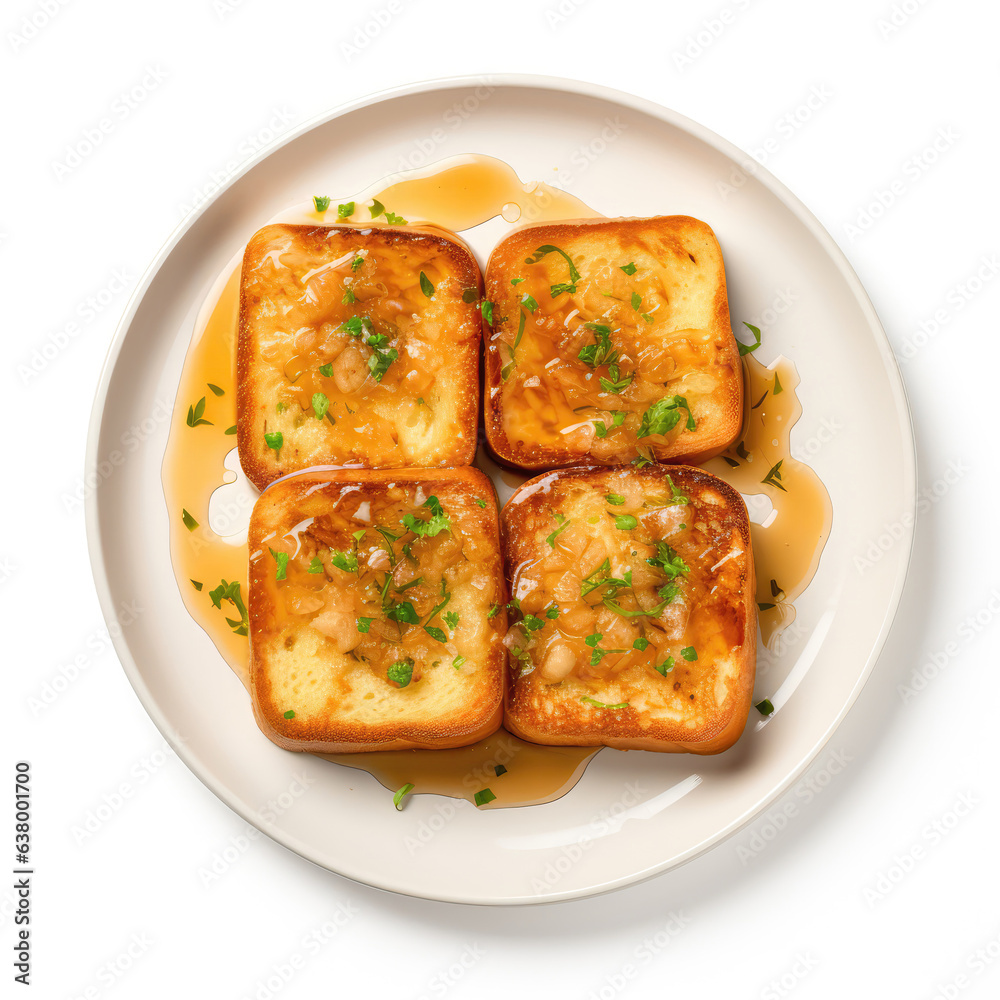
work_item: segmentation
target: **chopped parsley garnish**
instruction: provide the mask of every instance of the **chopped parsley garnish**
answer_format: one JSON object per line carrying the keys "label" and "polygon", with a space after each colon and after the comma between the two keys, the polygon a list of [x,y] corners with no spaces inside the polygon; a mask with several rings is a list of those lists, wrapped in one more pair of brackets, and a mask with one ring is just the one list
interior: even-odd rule
{"label": "chopped parsley garnish", "polygon": [[689,662],[697,660],[698,656],[697,652],[693,646],[689,646],[681,649],[681,655],[683,659]]}
{"label": "chopped parsley garnish", "polygon": [[612,363],[609,367],[609,378],[600,377],[599,381],[603,390],[608,393],[619,394],[625,390],[631,383],[635,373],[627,373],[624,377],[620,377],[620,371],[618,365]]}
{"label": "chopped parsley garnish", "polygon": [[493,603],[488,611],[486,616],[488,621],[493,618],[499,613],[500,609],[500,605],[497,603]]}
{"label": "chopped parsley garnish", "polygon": [[351,268],[352,272],[356,272],[364,265],[364,259],[360,254],[352,260],[351,264]]}
{"label": "chopped parsley garnish", "polygon": [[357,631],[360,633],[368,633],[371,625],[374,620],[372,617],[358,617],[357,622]]}
{"label": "chopped parsley garnish", "polygon": [[313,395],[311,400],[312,406],[316,419],[322,419],[329,409],[330,401],[328,397],[323,392],[318,392]]}
{"label": "chopped parsley garnish", "polygon": [[186,422],[189,427],[196,427],[202,424],[209,425],[213,423],[203,418],[206,406],[206,397],[203,396],[194,406],[189,406]]}
{"label": "chopped parsley garnish", "polygon": [[429,496],[421,506],[429,508],[432,516],[425,522],[412,513],[403,515],[402,522],[406,528],[419,536],[434,537],[443,531],[450,531],[450,518],[445,513],[437,497]]}
{"label": "chopped parsley garnish", "polygon": [[376,526],[375,530],[383,537],[390,561],[390,565],[394,566],[396,561],[393,544],[401,536],[393,533],[387,529],[381,526]]}
{"label": "chopped parsley garnish", "polygon": [[289,558],[289,553],[277,551],[269,547],[269,550],[275,560],[277,565],[277,569],[275,577],[276,580],[285,580]]}
{"label": "chopped parsley garnish", "polygon": [[368,360],[368,366],[369,370],[376,381],[381,382],[390,365],[398,358],[398,352],[394,347],[388,351],[381,351],[378,347],[373,348],[374,353]]}
{"label": "chopped parsley garnish", "polygon": [[411,781],[402,786],[394,793],[393,800],[393,806],[399,811],[403,810],[402,801],[415,787]]}
{"label": "chopped parsley garnish", "polygon": [[441,589],[444,599],[432,609],[424,624],[424,631],[436,640],[443,643],[447,641],[446,636],[443,630],[429,625],[438,613],[442,612],[449,602],[451,598],[451,594],[446,592],[446,580],[442,577],[441,584]]}
{"label": "chopped parsley garnish", "polygon": [[225,390],[218,386],[211,383],[207,383],[209,389],[217,396],[221,396],[225,394]]}
{"label": "chopped parsley garnish", "polygon": [[397,660],[389,666],[387,673],[388,679],[399,686],[400,688],[405,687],[411,682],[414,664],[411,659]]}
{"label": "chopped parsley garnish", "polygon": [[658,541],[656,545],[657,549],[657,555],[646,560],[649,565],[659,568],[663,572],[671,579],[681,574],[689,573],[689,567],[673,548],[663,541]]}
{"label": "chopped parsley garnish", "polygon": [[653,317],[648,313],[641,313],[641,318],[648,324],[652,324],[654,321]]}
{"label": "chopped parsley garnish", "polygon": [[356,297],[352,289],[348,287],[345,287],[345,291],[342,300],[342,304],[352,304],[356,301]]}
{"label": "chopped parsley garnish", "polygon": [[338,205],[337,214],[337,218],[347,218],[353,215],[355,210],[355,201],[349,201],[351,202],[343,203]]}
{"label": "chopped parsley garnish", "polygon": [[545,617],[551,620],[554,620],[558,618],[560,613],[559,607],[554,604],[548,608],[546,612]]}
{"label": "chopped parsley garnish", "polygon": [[296,714],[294,710],[288,710],[283,713],[283,717],[286,719],[291,719],[295,718]]}
{"label": "chopped parsley garnish", "polygon": [[775,396],[783,391],[783,388],[780,383],[779,378],[776,372],[772,391],[772,396]]}
{"label": "chopped parsley garnish", "polygon": [[478,290],[475,288],[465,288],[462,293],[462,301],[468,304],[470,304],[476,301],[478,297]]}
{"label": "chopped parsley garnish", "polygon": [[645,636],[641,636],[633,641],[633,648],[643,652],[649,645],[649,640]]}
{"label": "chopped parsley garnish", "polygon": [[636,274],[637,268],[634,262],[630,262],[630,263],[624,266],[620,266],[619,270],[621,270],[626,274],[630,276]]}
{"label": "chopped parsley garnish", "polygon": [[190,579],[190,581],[195,590],[200,592],[203,588],[203,583],[199,581],[195,581],[194,579]]}
{"label": "chopped parsley garnish", "polygon": [[527,280],[523,277],[517,277],[512,279],[511,280],[511,285],[514,286]]}
{"label": "chopped parsley garnish", "polygon": [[634,310],[638,311],[642,302],[642,298],[638,293],[634,292],[631,295],[631,305]]}
{"label": "chopped parsley garnish", "polygon": [[227,428],[224,432],[225,435],[235,435],[237,432],[237,425],[232,425],[231,427]]}
{"label": "chopped parsley garnish", "polygon": [[425,273],[421,270],[419,277],[420,288],[424,295],[429,298],[433,297],[435,290],[434,286]]}
{"label": "chopped parsley garnish", "polygon": [[521,623],[528,632],[537,631],[543,628],[545,624],[545,622],[537,617],[529,614],[524,617]]}
{"label": "chopped parsley garnish", "polygon": [[452,665],[454,669],[459,669],[466,661],[466,657],[460,654],[453,658]]}
{"label": "chopped parsley garnish", "polygon": [[603,633],[594,633],[585,637],[585,643],[591,647],[595,647],[603,637]]}
{"label": "chopped parsley garnish", "polygon": [[586,696],[581,696],[581,701],[599,708],[614,710],[629,707],[629,703],[625,702],[614,704],[607,704]]}
{"label": "chopped parsley garnish", "polygon": [[481,508],[485,508],[487,506],[486,502],[479,498],[474,498],[475,503]]}
{"label": "chopped parsley garnish", "polygon": [[387,618],[401,623],[416,624],[420,623],[420,618],[411,602],[406,601],[398,604],[387,604],[385,613]]}
{"label": "chopped parsley garnish", "polygon": [[281,431],[264,433],[265,442],[268,448],[279,452],[283,445],[283,435]]}
{"label": "chopped parsley garnish", "polygon": [[223,579],[218,587],[208,593],[214,606],[221,609],[221,600],[227,600],[235,606],[240,615],[240,619],[226,619],[235,635],[248,636],[249,619],[248,612],[240,593],[240,585],[238,581],[228,582]]}
{"label": "chopped parsley garnish", "polygon": [[609,429],[603,420],[595,421],[595,432],[598,439],[602,439],[612,430],[622,425],[627,414],[625,411],[611,411],[612,415],[612,423]]}
{"label": "chopped parsley garnish", "polygon": [[483,319],[490,325],[492,326],[493,322],[493,303],[487,300],[483,300],[481,304],[481,311]]}
{"label": "chopped parsley garnish", "polygon": [[366,316],[355,315],[350,317],[342,323],[338,330],[343,330],[355,337],[361,337],[364,333],[366,329],[371,331],[372,325],[370,318]]}
{"label": "chopped parsley garnish", "polygon": [[397,593],[401,593],[408,589],[423,583],[423,577],[420,576],[404,584],[395,586],[394,588]]}
{"label": "chopped parsley garnish", "polygon": [[352,551],[343,551],[331,549],[330,551],[331,561],[334,566],[344,571],[358,573],[359,571],[359,566],[356,553]]}
{"label": "chopped parsley garnish", "polygon": [[634,530],[638,525],[638,521],[633,515],[617,515],[615,518],[615,527],[620,530]]}
{"label": "chopped parsley garnish", "polygon": [[283,401],[279,401],[276,405],[275,409],[277,414],[281,414],[284,410],[288,408],[287,404]]}
{"label": "chopped parsley garnish", "polygon": [[696,424],[685,397],[678,395],[661,398],[644,412],[638,434],[639,438],[655,435],[665,435],[677,425],[681,417],[680,409],[687,410],[686,430],[694,431]]}
{"label": "chopped parsley garnish", "polygon": [[447,636],[443,630],[434,626],[424,626],[424,631],[438,642],[445,643],[447,640]]}
{"label": "chopped parsley garnish", "polygon": [[316,212],[319,213],[325,213],[329,207],[331,200],[328,196],[313,196],[313,200]]}
{"label": "chopped parsley garnish", "polygon": [[533,314],[538,309],[538,302],[529,294],[525,293],[521,300],[521,304],[528,312]]}
{"label": "chopped parsley garnish", "polygon": [[546,541],[553,549],[555,546],[555,540],[561,532],[567,528],[571,522],[571,519],[566,519],[560,514],[556,514],[555,517],[560,526],[547,536]]}
{"label": "chopped parsley garnish", "polygon": [[454,630],[458,624],[460,619],[460,614],[457,612],[451,611],[453,612],[447,612],[442,616],[450,629]]}
{"label": "chopped parsley garnish", "polygon": [[329,378],[333,376],[333,367],[332,363],[328,363],[319,367],[319,373],[325,377]]}
{"label": "chopped parsley garnish", "polygon": [[759,328],[744,321],[744,325],[750,330],[754,337],[755,341],[753,345],[745,345],[737,340],[737,344],[740,357],[754,352],[761,345],[761,332]]}
{"label": "chopped parsley garnish", "polygon": [[[680,489],[675,485],[670,477],[665,477],[670,486],[671,492],[671,498],[664,504],[665,506],[686,505],[690,503],[689,497]],[[685,527],[683,524],[681,528]]]}
{"label": "chopped parsley garnish", "polygon": [[755,707],[759,712],[763,716],[767,717],[774,713],[774,707],[772,703],[769,699],[764,699],[756,704]]}
{"label": "chopped parsley garnish", "polygon": [[501,764],[497,764],[499,765],[494,765],[494,769],[495,775],[499,777],[507,772],[507,768]]}
{"label": "chopped parsley garnish", "polygon": [[407,220],[400,216],[395,214],[390,211],[386,211],[384,214],[387,222],[394,225],[403,225],[407,224]]}
{"label": "chopped parsley garnish", "polygon": [[182,520],[186,528],[190,531],[194,531],[199,525],[199,524],[186,509],[182,509]]}
{"label": "chopped parsley garnish", "polygon": [[569,268],[570,282],[550,285],[550,293],[553,298],[564,292],[576,293],[576,281],[581,280],[581,276],[569,255],[561,249],[552,245],[544,245],[537,248],[532,255],[525,259],[525,263],[534,264],[550,253],[556,252],[564,258]]}
{"label": "chopped parsley garnish", "polygon": [[782,476],[780,471],[783,459],[777,462],[769,471],[761,483],[765,485],[771,485],[787,493],[786,489],[781,483]]}
{"label": "chopped parsley garnish", "polygon": [[578,354],[578,358],[590,367],[595,368],[603,364],[609,364],[617,359],[619,353],[612,346],[610,338],[611,329],[607,325],[596,323],[584,323],[584,327],[594,332],[595,344],[585,346]]}
{"label": "chopped parsley garnish", "polygon": [[476,807],[482,806],[496,799],[495,794],[488,788],[475,792],[474,799]]}
{"label": "chopped parsley garnish", "polygon": [[674,669],[675,661],[672,656],[668,656],[664,662],[660,664],[656,664],[655,668],[661,675],[665,676]]}
{"label": "chopped parsley garnish", "polygon": [[383,204],[376,199],[373,199],[373,204],[369,206],[370,216],[373,219],[383,214],[385,210]]}
{"label": "chopped parsley garnish", "polygon": [[605,496],[606,502],[612,505],[619,506],[624,505],[625,499],[623,496],[615,494],[609,494]]}

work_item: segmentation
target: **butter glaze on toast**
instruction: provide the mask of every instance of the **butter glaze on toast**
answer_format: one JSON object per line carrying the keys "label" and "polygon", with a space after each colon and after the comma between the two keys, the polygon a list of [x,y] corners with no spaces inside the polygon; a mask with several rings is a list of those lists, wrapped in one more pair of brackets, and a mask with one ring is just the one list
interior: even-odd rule
{"label": "butter glaze on toast", "polygon": [[505,726],[518,736],[537,743],[708,754],[723,751],[735,742],[746,724],[754,682],[757,630],[754,569],[746,510],[741,497],[724,482],[700,470],[683,466],[609,469],[591,466],[557,471],[531,479],[514,494],[502,511],[502,538],[512,593],[524,617],[506,635],[510,669],[506,695]]}
{"label": "butter glaze on toast", "polygon": [[446,470],[344,470],[333,473],[306,473],[277,482],[262,494],[254,508],[249,529],[250,573],[249,602],[252,700],[258,725],[272,741],[289,750],[342,753],[358,751],[456,747],[471,744],[493,733],[501,724],[506,593],[499,547],[497,499],[489,478],[473,468]]}
{"label": "butter glaze on toast", "polygon": [[742,415],[742,377],[738,349],[731,328],[722,255],[711,227],[685,215],[640,219],[589,220],[528,226],[505,238],[494,248],[486,268],[486,297],[493,305],[492,331],[486,330],[486,434],[491,449],[501,460],[530,470],[581,463],[626,464],[639,454],[662,462],[699,463],[731,446],[739,433]]}
{"label": "butter glaze on toast", "polygon": [[413,228],[332,226],[270,225],[256,233],[248,243],[242,268],[237,361],[237,440],[241,464],[250,481],[261,490],[279,476],[314,465],[349,465],[357,467],[445,467],[471,464],[476,450],[479,395],[478,362],[482,320],[477,302],[482,280],[474,257],[457,239]]}

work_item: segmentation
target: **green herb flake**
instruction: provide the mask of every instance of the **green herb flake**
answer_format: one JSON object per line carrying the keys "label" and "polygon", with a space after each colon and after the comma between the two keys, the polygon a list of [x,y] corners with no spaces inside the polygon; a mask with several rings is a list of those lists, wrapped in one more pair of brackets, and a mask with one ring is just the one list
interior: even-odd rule
{"label": "green herb flake", "polygon": [[512,279],[511,280],[511,285],[514,286],[527,280],[523,277],[517,277]]}
{"label": "green herb flake", "polygon": [[387,351],[381,351],[376,347],[372,356],[368,360],[368,366],[369,370],[376,381],[381,382],[390,365],[398,358],[398,351],[394,348]]}
{"label": "green herb flake", "polygon": [[202,424],[209,425],[213,423],[203,418],[206,406],[206,397],[203,396],[197,403],[189,407],[186,419],[186,422],[189,427],[196,427]]}
{"label": "green herb flake", "polygon": [[231,427],[227,428],[224,432],[225,435],[230,436],[237,434],[237,425],[232,425]]}
{"label": "green herb flake", "polygon": [[186,528],[190,531],[194,531],[199,525],[199,524],[186,509],[182,509],[182,520]]}
{"label": "green herb flake", "polygon": [[443,618],[450,629],[454,630],[458,624],[460,619],[460,613],[452,611],[444,613]]}
{"label": "green herb flake", "polygon": [[560,522],[558,527],[551,533],[546,538],[547,543],[553,548],[555,547],[555,541],[559,534],[567,528],[571,522],[571,520],[563,518],[562,515],[556,515],[556,519]]}
{"label": "green herb flake", "polygon": [[548,608],[545,614],[545,617],[550,620],[554,620],[558,618],[560,613],[560,608],[554,604]]}
{"label": "green herb flake", "polygon": [[744,321],[744,325],[750,330],[754,337],[755,341],[753,345],[746,345],[738,341],[737,344],[740,356],[744,356],[752,353],[761,345],[761,332],[759,328]]}
{"label": "green herb flake", "polygon": [[660,569],[671,579],[689,573],[690,569],[679,554],[669,545],[662,541],[656,541],[657,555],[646,560],[648,564]]}
{"label": "green herb flake", "polygon": [[615,518],[615,525],[618,530],[634,530],[638,525],[638,521],[633,515],[617,515]]}
{"label": "green herb flake", "polygon": [[627,275],[631,276],[635,274],[637,270],[637,268],[634,262],[630,262],[630,263],[624,266],[620,266],[619,270],[621,270]]}
{"label": "green herb flake", "polygon": [[236,581],[228,582],[223,579],[218,587],[208,593],[215,608],[222,609],[222,600],[227,600],[234,605],[241,617],[237,619],[226,618],[226,620],[235,635],[248,636],[249,618],[248,612],[240,592],[240,583]]}
{"label": "green herb flake", "polygon": [[763,717],[768,717],[774,713],[774,707],[772,703],[769,699],[764,699],[756,704],[755,707]]}
{"label": "green herb flake", "polygon": [[581,696],[581,701],[596,707],[609,710],[614,710],[623,709],[629,707],[629,703],[625,702],[614,704],[603,703],[588,696]]}
{"label": "green herb flake", "polygon": [[478,297],[478,290],[475,288],[465,288],[462,293],[462,302],[469,304],[474,303]]}
{"label": "green herb flake", "polygon": [[196,591],[200,592],[203,588],[203,583],[199,581],[195,581],[194,579],[190,579],[191,584],[192,584]]}
{"label": "green herb flake", "polygon": [[649,640],[645,636],[641,636],[633,641],[633,648],[640,651],[644,651],[649,645]]}
{"label": "green herb flake", "polygon": [[368,633],[371,625],[375,618],[367,617],[358,617],[357,622],[357,631],[360,633]]}
{"label": "green herb flake", "polygon": [[634,310],[638,311],[642,302],[642,297],[638,293],[634,292],[631,295],[631,305]]}
{"label": "green herb flake", "polygon": [[355,210],[355,201],[350,201],[350,202],[339,204],[337,211],[337,217],[340,219],[348,218],[354,214]]}
{"label": "green herb flake", "polygon": [[689,646],[681,649],[681,655],[685,661],[691,662],[698,659],[698,654],[693,646]]}
{"label": "green herb flake", "polygon": [[664,676],[673,671],[676,662],[672,656],[668,656],[666,660],[663,663],[655,665],[655,669]]}
{"label": "green herb flake", "polygon": [[474,802],[477,807],[485,805],[497,798],[490,788],[486,788],[476,792],[474,796]]}
{"label": "green herb flake", "polygon": [[328,209],[331,201],[330,197],[324,196],[313,196],[313,200],[316,212],[321,214],[326,212]]}
{"label": "green herb flake", "polygon": [[269,550],[275,560],[277,565],[277,569],[275,577],[276,580],[285,580],[286,576],[289,559],[289,553],[277,551],[269,547]]}
{"label": "green herb flake", "polygon": [[788,492],[781,482],[782,476],[780,470],[784,460],[779,460],[769,471],[761,483],[765,485],[773,486],[784,492]]}
{"label": "green herb flake", "polygon": [[525,629],[529,632],[541,630],[544,626],[545,622],[536,616],[528,614],[524,617],[521,623]]}
{"label": "green herb flake", "polygon": [[686,398],[680,395],[673,395],[659,400],[646,410],[643,414],[638,434],[639,438],[655,435],[664,435],[668,433],[679,423],[681,416],[681,408],[687,412],[686,430],[694,431],[696,425]]}
{"label": "green herb flake", "polygon": [[481,508],[486,508],[487,505],[486,502],[479,498],[474,498],[474,502]]}
{"label": "green herb flake", "polygon": [[207,383],[209,389],[217,396],[222,396],[225,394],[225,390],[218,386],[211,383]]}
{"label": "green herb flake", "polygon": [[434,537],[443,531],[450,531],[450,518],[446,515],[440,502],[436,496],[430,496],[424,502],[422,506],[428,508],[432,514],[428,521],[420,520],[414,513],[409,513],[403,516],[402,523],[408,530],[420,536],[429,537]]}
{"label": "green herb flake", "polygon": [[419,277],[420,288],[424,295],[429,298],[433,297],[435,290],[434,286],[425,273],[421,270]]}
{"label": "green herb flake", "polygon": [[373,219],[378,217],[385,213],[385,207],[377,199],[373,199],[373,203],[369,207],[370,217]]}
{"label": "green herb flake", "polygon": [[329,409],[330,401],[328,397],[322,392],[313,394],[311,402],[313,411],[315,415],[316,419],[322,419]]}
{"label": "green herb flake", "polygon": [[356,297],[352,289],[348,287],[345,287],[345,291],[342,300],[342,304],[352,304],[356,302]]}
{"label": "green herb flake", "polygon": [[507,772],[507,768],[502,764],[494,765],[494,771],[496,776],[501,776]]}
{"label": "green herb flake", "polygon": [[615,494],[609,494],[605,496],[606,503],[616,506],[624,505],[625,499],[623,496]]}
{"label": "green herb flake", "polygon": [[414,664],[411,659],[395,661],[388,669],[387,674],[389,680],[397,685],[401,688],[405,687],[411,682]]}
{"label": "green herb flake", "polygon": [[487,300],[483,300],[481,304],[481,314],[486,323],[492,326],[493,322],[493,303]]}
{"label": "green herb flake", "polygon": [[538,304],[536,300],[526,292],[521,301],[521,306],[532,314],[537,310]]}
{"label": "green herb flake", "polygon": [[457,655],[459,656],[454,657],[452,663],[453,668],[457,670],[466,662],[466,657],[462,655]]}
{"label": "green herb flake", "polygon": [[595,343],[582,348],[577,357],[590,367],[594,368],[614,362],[618,356],[618,352],[612,346],[610,338],[611,329],[607,325],[596,323],[584,323],[584,327],[594,333]]}
{"label": "green herb flake", "polygon": [[333,367],[332,363],[328,363],[319,367],[319,373],[325,377],[330,378],[333,376]]}
{"label": "green herb flake", "polygon": [[264,434],[265,442],[268,448],[275,450],[277,454],[283,446],[283,435],[281,431],[277,431]]}
{"label": "green herb flake", "polygon": [[357,255],[352,261],[350,265],[352,272],[356,272],[362,267],[364,263],[364,259],[361,255]]}
{"label": "green herb flake", "polygon": [[488,611],[486,616],[487,620],[491,620],[499,613],[500,609],[500,605],[497,603],[493,603]]}
{"label": "green herb flake", "polygon": [[407,220],[400,216],[388,211],[384,212],[387,223],[394,225],[407,225]]}
{"label": "green herb flake", "polygon": [[334,566],[346,572],[352,572],[357,573],[359,570],[359,566],[356,553],[352,551],[342,551],[330,549],[331,562]]}
{"label": "green herb flake", "polygon": [[402,623],[413,624],[419,624],[420,618],[412,603],[407,600],[398,604],[388,604],[385,612],[388,619]]}
{"label": "green herb flake", "polygon": [[393,804],[397,811],[402,811],[403,807],[402,802],[405,797],[412,791],[415,786],[411,781],[402,786],[394,793],[393,800]]}
{"label": "green herb flake", "polygon": [[776,373],[774,378],[774,382],[772,390],[772,395],[775,396],[779,394],[784,390],[779,380],[778,374]]}
{"label": "green herb flake", "polygon": [[296,714],[294,710],[288,710],[283,713],[283,717],[286,719],[291,719],[295,718]]}
{"label": "green herb flake", "polygon": [[565,260],[569,269],[570,282],[552,285],[550,291],[553,298],[564,292],[576,293],[575,282],[581,280],[581,275],[575,266],[571,257],[563,250],[553,245],[544,245],[537,248],[532,255],[525,259],[525,263],[530,264],[536,263],[549,254],[554,252],[562,256]]}
{"label": "green herb flake", "polygon": [[603,637],[603,633],[594,633],[585,637],[585,643],[592,648],[596,647],[597,645]]}

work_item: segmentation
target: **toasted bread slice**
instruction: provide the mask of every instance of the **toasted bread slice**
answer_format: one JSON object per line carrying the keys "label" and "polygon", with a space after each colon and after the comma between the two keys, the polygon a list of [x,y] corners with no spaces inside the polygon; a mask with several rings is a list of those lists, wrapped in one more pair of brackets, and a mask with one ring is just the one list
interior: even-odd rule
{"label": "toasted bread slice", "polygon": [[269,225],[251,237],[243,259],[237,362],[237,440],[241,464],[249,479],[260,489],[282,475],[315,465],[344,465],[369,468],[446,467],[471,464],[477,444],[478,374],[481,316],[477,303],[482,281],[475,258],[456,238],[407,228],[380,227]]}
{"label": "toasted bread slice", "polygon": [[685,466],[606,469],[592,466],[567,469],[531,479],[512,496],[502,512],[502,536],[507,563],[513,574],[511,590],[523,616],[506,637],[511,667],[504,724],[514,733],[532,742],[559,745],[596,745],[670,752],[718,753],[733,744],[746,724],[754,680],[757,630],[754,572],[747,513],[741,497],[719,478]]}
{"label": "toasted bread slice", "polygon": [[249,601],[252,700],[259,727],[272,741],[289,750],[334,752],[453,747],[471,744],[494,732],[501,725],[506,593],[499,547],[497,499],[489,479],[476,469],[437,470],[343,470],[331,473],[309,472],[280,481],[263,493],[254,508],[249,529],[250,572]]}
{"label": "toasted bread slice", "polygon": [[495,246],[486,270],[486,297],[492,304],[492,332],[487,334],[485,426],[490,449],[503,461],[529,470],[580,463],[626,464],[639,455],[664,462],[693,463],[704,461],[731,445],[739,433],[742,414],[742,378],[738,350],[731,328],[721,250],[709,225],[687,216],[592,220],[530,226],[515,232]]}

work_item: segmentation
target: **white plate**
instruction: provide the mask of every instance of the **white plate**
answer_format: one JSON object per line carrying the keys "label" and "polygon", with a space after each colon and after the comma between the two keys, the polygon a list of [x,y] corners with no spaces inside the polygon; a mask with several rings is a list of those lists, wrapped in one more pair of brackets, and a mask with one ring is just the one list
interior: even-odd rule
{"label": "white plate", "polygon": [[[87,471],[101,482],[88,499],[87,522],[94,571],[105,617],[133,599],[147,611],[116,638],[116,649],[141,702],[182,759],[229,807],[280,843],[327,869],[374,886],[433,899],[481,903],[524,903],[580,897],[633,883],[688,861],[748,823],[798,777],[839,725],[873,667],[897,606],[909,556],[916,493],[912,435],[900,377],[882,329],[859,280],[834,242],[802,204],[756,162],[704,128],[652,103],[592,85],[532,77],[504,77],[435,81],[368,98],[307,124],[260,156],[178,229],[142,280],[116,335],[99,387],[89,437]],[[690,214],[712,224],[725,251],[733,321],[756,320],[765,338],[757,356],[767,363],[782,352],[798,365],[804,415],[792,435],[793,448],[819,471],[832,496],[835,523],[818,574],[798,603],[796,630],[782,655],[762,659],[756,692],[792,691],[786,705],[764,726],[755,716],[736,748],[715,758],[603,750],[568,796],[546,805],[480,812],[467,803],[425,794],[397,813],[386,790],[365,772],[282,751],[262,736],[253,720],[246,692],[181,604],[171,569],[160,473],[170,410],[195,317],[212,282],[252,232],[280,210],[317,192],[346,196],[391,172],[470,151],[508,160],[523,178],[559,183],[606,215]],[[288,790],[296,780],[309,789],[297,797]]]}

